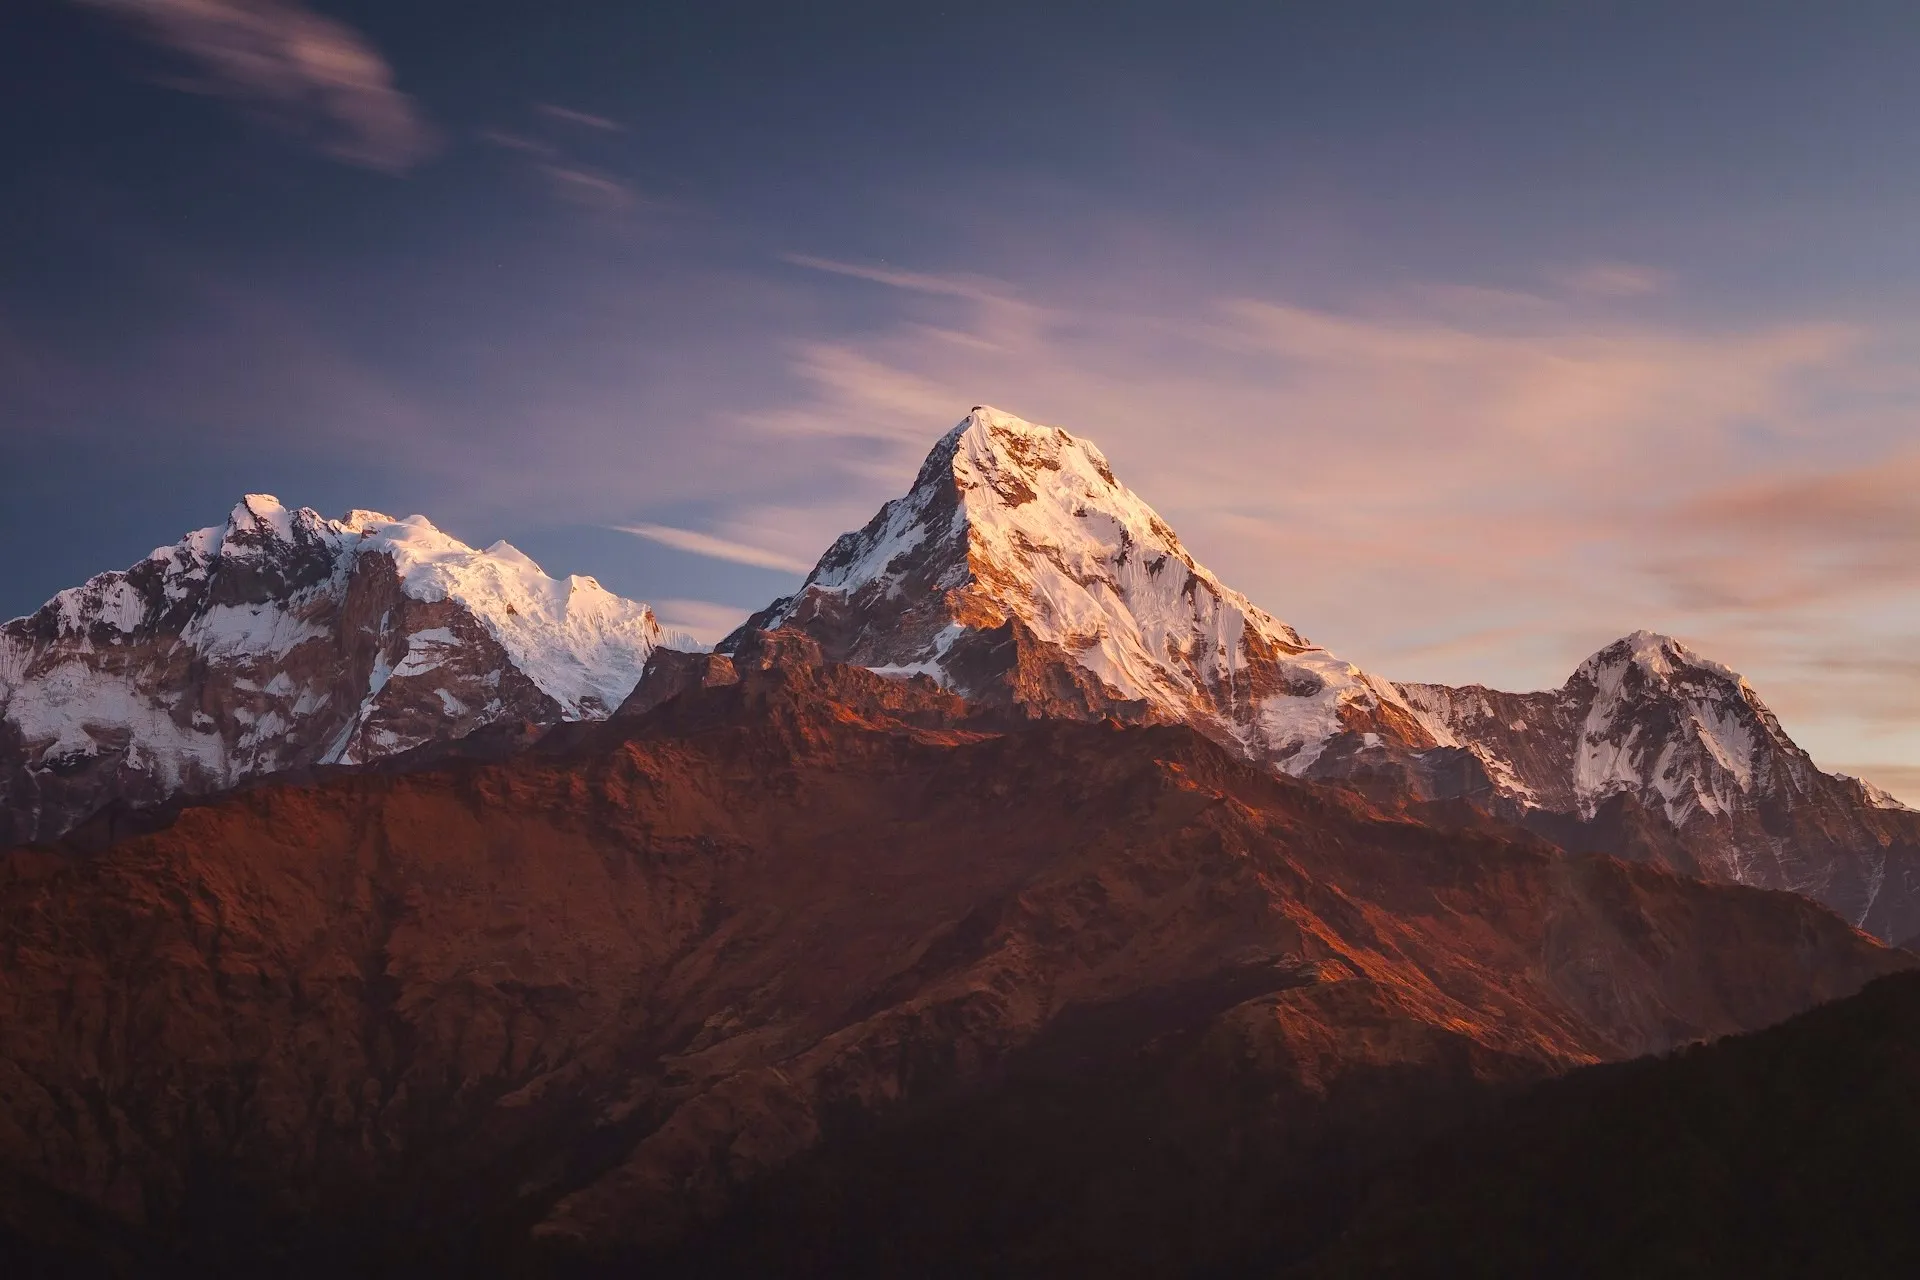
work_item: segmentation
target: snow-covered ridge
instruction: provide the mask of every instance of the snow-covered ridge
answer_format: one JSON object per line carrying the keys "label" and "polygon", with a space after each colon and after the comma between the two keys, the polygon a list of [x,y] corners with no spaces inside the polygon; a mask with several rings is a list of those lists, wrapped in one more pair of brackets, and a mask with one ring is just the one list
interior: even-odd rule
{"label": "snow-covered ridge", "polygon": [[616,707],[637,682],[648,653],[662,641],[662,634],[650,608],[607,591],[592,577],[574,575],[561,580],[548,577],[532,559],[504,540],[478,551],[440,531],[421,515],[396,520],[378,513],[355,511],[337,525],[351,554],[385,554],[395,562],[404,593],[425,603],[452,599],[472,613],[505,648],[515,665],[563,707],[570,719]]}
{"label": "snow-covered ridge", "polygon": [[962,685],[950,656],[966,637],[1017,618],[1039,641],[1071,656],[1114,700],[1142,702],[1168,718],[1192,722],[1247,753],[1298,774],[1312,768],[1335,737],[1352,732],[1403,745],[1435,746],[1393,686],[1315,646],[1197,563],[1162,517],[1116,478],[1104,455],[1088,440],[981,405],[936,444],[907,494],[886,504],[864,529],[840,537],[795,596],[778,602],[754,621],[756,626],[803,625],[821,635],[831,655],[893,674],[924,673],[955,687]]}
{"label": "snow-covered ridge", "polygon": [[[317,634],[299,620],[301,605],[343,584],[360,556],[381,555],[393,561],[403,593],[421,602],[456,601],[480,621],[523,671],[572,718],[617,705],[631,689],[661,632],[648,606],[612,594],[591,577],[549,578],[531,558],[503,540],[479,551],[446,534],[420,514],[401,519],[359,509],[336,521],[305,508],[290,511],[271,495],[250,494],[234,507],[226,524],[198,530],[150,554],[143,566],[101,574],[57,595],[37,613],[8,625],[32,624],[44,618],[60,636],[98,644],[101,629],[129,636],[162,623],[169,610],[203,590],[219,564],[271,566],[291,589],[270,608],[263,601],[207,605],[186,627],[181,638],[202,654],[225,657],[281,653]],[[144,568],[157,571],[159,591],[142,591],[140,580]]]}
{"label": "snow-covered ridge", "polygon": [[[1568,820],[1588,825],[1570,839],[1634,857],[1659,856],[1687,874],[1798,892],[1824,903],[1857,925],[1889,938],[1907,938],[1920,924],[1920,833],[1906,807],[1869,783],[1819,770],[1744,677],[1668,636],[1642,630],[1604,647],[1583,662],[1560,690],[1525,694],[1425,685],[1403,686],[1409,700],[1436,729],[1446,729],[1481,760],[1508,815],[1568,838]],[[1663,818],[1666,832],[1649,829],[1640,814]]]}
{"label": "snow-covered ridge", "polygon": [[1842,773],[1837,773],[1833,776],[1859,789],[1868,804],[1878,809],[1902,812],[1919,812],[1883,788],[1865,779]]}
{"label": "snow-covered ridge", "polygon": [[504,541],[477,551],[424,519],[355,510],[339,521],[253,493],[234,506],[225,524],[197,530],[130,567],[61,592],[35,613],[0,625],[0,840],[47,838],[114,799],[143,803],[230,786],[245,778],[305,765],[364,762],[498,722],[606,716],[631,691],[663,633],[648,606],[616,596],[589,577],[550,578],[527,556]]}

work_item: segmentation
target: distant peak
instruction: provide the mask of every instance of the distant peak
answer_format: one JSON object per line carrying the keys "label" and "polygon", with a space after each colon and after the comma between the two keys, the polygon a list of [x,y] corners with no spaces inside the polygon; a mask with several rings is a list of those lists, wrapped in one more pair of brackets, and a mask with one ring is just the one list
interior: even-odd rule
{"label": "distant peak", "polygon": [[368,533],[376,528],[400,523],[391,516],[381,512],[363,509],[351,509],[339,521],[353,532]]}
{"label": "distant peak", "polygon": [[1039,481],[1043,473],[1081,478],[1067,487],[1084,495],[1121,488],[1105,456],[1090,442],[1059,427],[1035,423],[990,406],[976,406],[931,452],[916,485],[951,474],[963,490],[985,489],[998,494],[1002,500],[1017,504],[1031,499],[1037,489],[1059,489]]}
{"label": "distant peak", "polygon": [[[490,557],[525,567],[540,572],[538,564],[528,555],[512,544],[504,540],[498,540],[484,549],[484,554]],[[592,578],[581,579],[576,575],[573,580],[584,581],[597,585]]]}
{"label": "distant peak", "polygon": [[[248,556],[267,546],[285,544],[293,540],[296,514],[291,512],[273,495],[255,493],[245,495],[231,510],[218,547],[221,554],[232,556]],[[314,518],[309,511],[301,514]]]}
{"label": "distant peak", "polygon": [[1638,629],[1622,639],[1621,643],[1626,644],[1636,651],[1659,650],[1673,652],[1687,652],[1686,647],[1672,636],[1646,629]]}
{"label": "distant peak", "polygon": [[973,406],[961,428],[999,429],[1003,431],[1044,434],[1056,432],[1058,428],[1035,423],[1008,412],[986,405]]}
{"label": "distant peak", "polygon": [[1664,674],[1673,667],[1685,664],[1695,656],[1682,644],[1671,636],[1645,629],[1638,629],[1618,643],[1624,647],[1630,660],[1656,674]]}
{"label": "distant peak", "polygon": [[276,496],[260,493],[245,494],[231,510],[227,526],[231,530],[271,528],[285,529],[289,527],[287,510]]}
{"label": "distant peak", "polygon": [[1654,680],[1664,682],[1681,670],[1707,673],[1738,684],[1745,684],[1739,673],[1721,663],[1705,657],[1670,635],[1646,629],[1639,629],[1597,651],[1582,664],[1578,674],[1594,679],[1601,671],[1632,665]]}
{"label": "distant peak", "polygon": [[1069,447],[1098,453],[1089,442],[1078,439],[1061,427],[1036,423],[990,406],[975,406],[966,418],[948,434],[953,437],[995,447],[1020,449],[1037,447],[1054,449]]}

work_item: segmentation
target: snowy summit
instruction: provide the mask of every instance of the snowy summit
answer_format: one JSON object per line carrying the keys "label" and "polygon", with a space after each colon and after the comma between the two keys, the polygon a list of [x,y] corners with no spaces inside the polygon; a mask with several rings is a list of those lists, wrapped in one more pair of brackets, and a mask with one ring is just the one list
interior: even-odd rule
{"label": "snowy summit", "polygon": [[[1198,565],[1163,518],[1122,482],[1091,441],[981,405],[934,446],[907,495],[885,504],[868,525],[835,541],[797,593],[749,620],[749,627],[800,626],[820,640],[829,657],[900,675],[922,674],[970,696],[1005,696],[1045,712],[1063,699],[1091,711],[1122,711],[1194,725],[1243,754],[1297,774],[1309,772],[1338,739],[1358,749],[1389,744],[1415,749],[1436,744],[1392,686],[1314,645]],[[1038,653],[1072,688],[1034,683]],[[1004,633],[1012,642],[990,655],[992,637]]]}
{"label": "snowy summit", "polygon": [[244,778],[301,765],[367,761],[502,721],[545,721],[603,716],[630,691],[661,634],[650,608],[609,593],[590,577],[550,578],[531,559],[503,541],[477,551],[417,515],[399,519],[358,509],[337,521],[257,493],[236,504],[224,525],[199,529],[124,571],[101,574],[0,628],[0,774],[7,780],[0,838],[49,838],[107,798],[139,803],[227,787]]}

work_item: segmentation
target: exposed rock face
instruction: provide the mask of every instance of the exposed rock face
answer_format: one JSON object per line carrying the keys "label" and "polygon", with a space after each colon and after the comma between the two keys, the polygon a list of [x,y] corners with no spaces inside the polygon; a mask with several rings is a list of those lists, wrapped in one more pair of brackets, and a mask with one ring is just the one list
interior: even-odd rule
{"label": "exposed rock face", "polygon": [[994,722],[931,683],[821,664],[803,636],[744,635],[727,665],[684,663],[679,692],[634,715],[558,728],[508,759],[332,774],[310,785],[268,782],[182,810],[172,826],[80,859],[28,848],[0,857],[0,1174],[14,1234],[122,1256],[131,1271],[167,1263],[343,1274],[370,1263],[478,1268],[553,1250],[601,1253],[668,1243],[795,1156],[924,1102],[990,1095],[1036,1054],[1111,1064],[1177,1033],[1199,1086],[1230,1068],[1249,1126],[1372,1104],[1380,1080],[1512,1078],[1760,1026],[1912,963],[1798,897],[1708,884],[1482,832],[1444,833],[1242,762],[1183,726]]}
{"label": "exposed rock face", "polygon": [[1804,893],[1884,938],[1903,938],[1920,929],[1920,816],[1858,780],[1823,773],[1789,737],[1755,691],[1738,674],[1667,637],[1640,631],[1596,653],[1557,691],[1511,695],[1482,688],[1403,684],[1399,690],[1438,736],[1449,736],[1475,753],[1492,781],[1490,806],[1567,845],[1655,858],[1693,875]]}
{"label": "exposed rock face", "polygon": [[1222,583],[1191,557],[1167,523],[1117,479],[1098,448],[1059,429],[979,406],[932,449],[908,494],[885,505],[866,527],[836,540],[795,596],[777,601],[746,624],[750,629],[802,628],[818,640],[828,658],[892,674],[924,674],[970,698],[1024,707],[1036,714],[1188,723],[1238,753],[1298,776],[1313,776],[1324,759],[1342,776],[1367,757],[1411,756],[1440,745],[1392,686],[1329,654]]}
{"label": "exposed rock face", "polygon": [[114,802],[137,805],[216,790],[253,776],[312,764],[363,762],[498,722],[603,716],[629,692],[661,632],[647,607],[612,595],[589,578],[548,579],[532,561],[504,542],[476,552],[416,516],[402,521],[359,510],[337,521],[254,494],[235,507],[226,525],[197,531],[123,572],[106,573],[55,597],[35,614],[0,625],[0,845],[57,837],[86,815]]}

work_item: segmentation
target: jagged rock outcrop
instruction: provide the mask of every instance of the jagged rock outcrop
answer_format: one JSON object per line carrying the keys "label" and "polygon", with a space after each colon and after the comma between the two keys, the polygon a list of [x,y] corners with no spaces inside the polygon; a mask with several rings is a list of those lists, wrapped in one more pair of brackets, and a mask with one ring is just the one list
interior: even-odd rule
{"label": "jagged rock outcrop", "polygon": [[0,628],[0,845],[54,838],[108,805],[142,806],[228,787],[249,777],[317,764],[366,762],[503,721],[553,721],[604,715],[627,695],[662,634],[650,610],[579,576],[556,582],[508,543],[475,551],[416,516],[403,520],[358,510],[337,521],[252,494],[234,508],[227,524],[197,531],[125,571],[102,574]]}

